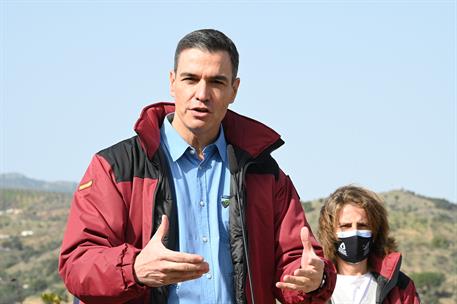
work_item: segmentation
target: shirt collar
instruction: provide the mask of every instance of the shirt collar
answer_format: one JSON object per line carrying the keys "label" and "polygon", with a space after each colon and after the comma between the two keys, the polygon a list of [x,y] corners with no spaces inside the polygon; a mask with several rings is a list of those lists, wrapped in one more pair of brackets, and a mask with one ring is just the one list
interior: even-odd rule
{"label": "shirt collar", "polygon": [[[180,135],[172,125],[171,122],[174,116],[174,113],[169,113],[164,120],[163,124],[160,131],[161,135],[162,141],[168,150],[173,161],[177,161],[188,149],[193,149]],[[219,154],[223,162],[226,162],[226,155],[227,145],[222,125],[221,124],[218,138],[212,143],[203,149],[204,150],[213,145],[217,148]]]}
{"label": "shirt collar", "polygon": [[220,156],[223,162],[226,162],[227,154],[227,145],[225,137],[224,132],[222,125],[221,124],[219,134],[217,138],[213,143],[217,148]]}

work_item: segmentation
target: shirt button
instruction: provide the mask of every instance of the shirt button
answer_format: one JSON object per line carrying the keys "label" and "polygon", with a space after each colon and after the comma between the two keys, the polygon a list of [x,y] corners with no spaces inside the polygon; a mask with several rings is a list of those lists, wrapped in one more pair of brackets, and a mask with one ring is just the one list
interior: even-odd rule
{"label": "shirt button", "polygon": [[205,206],[205,202],[204,201],[200,201],[200,203],[199,203],[201,207],[204,207]]}
{"label": "shirt button", "polygon": [[205,235],[203,238],[202,236],[202,240],[205,244],[208,240],[208,239]]}
{"label": "shirt button", "polygon": [[207,276],[208,279],[211,279],[212,277],[211,273],[208,273]]}

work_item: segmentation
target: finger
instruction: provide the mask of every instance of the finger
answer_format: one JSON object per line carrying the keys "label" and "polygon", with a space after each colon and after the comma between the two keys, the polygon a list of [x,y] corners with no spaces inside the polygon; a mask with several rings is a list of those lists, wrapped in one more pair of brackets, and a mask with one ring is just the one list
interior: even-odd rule
{"label": "finger", "polygon": [[170,249],[165,249],[163,252],[163,259],[169,261],[179,263],[186,263],[199,264],[204,262],[204,258],[202,256],[195,254],[181,252],[169,250]]}
{"label": "finger", "polygon": [[287,289],[296,291],[299,290],[303,290],[303,287],[297,285],[292,283],[277,282],[276,285],[277,288],[283,289]]}
{"label": "finger", "polygon": [[182,282],[186,281],[200,278],[204,274],[196,272],[194,273],[188,273],[184,274],[180,273],[180,274],[176,273],[168,274],[159,274],[151,277],[147,277],[144,281],[142,281],[143,284],[152,287],[158,287]]}
{"label": "finger", "polygon": [[313,257],[309,257],[308,262],[308,266],[310,267],[304,267],[304,269],[311,269],[318,270],[323,268],[324,267],[324,263],[321,258],[320,259],[317,255]]}
{"label": "finger", "polygon": [[159,239],[161,242],[165,236],[168,232],[169,224],[168,218],[166,215],[162,215],[162,219],[161,223],[153,237],[154,240]]}
{"label": "finger", "polygon": [[282,282],[285,283],[295,284],[295,285],[303,287],[310,283],[310,279],[306,277],[298,276],[288,275],[284,277]]}
{"label": "finger", "polygon": [[310,238],[310,232],[308,228],[309,227],[302,227],[300,234],[301,241],[303,246],[303,250],[301,262],[301,268],[305,268],[309,263],[312,258],[316,257]]}
{"label": "finger", "polygon": [[165,282],[165,285],[174,284],[187,281],[201,278],[204,275],[201,273],[188,273],[184,275],[183,274],[177,275],[179,274],[168,276]]}
{"label": "finger", "polygon": [[309,278],[317,274],[317,271],[313,269],[298,269],[294,271],[293,275],[296,276],[304,277]]}
{"label": "finger", "polygon": [[300,235],[304,250],[306,250],[309,252],[315,253],[311,243],[310,236],[310,232],[308,228],[308,227],[304,226],[306,227],[302,227],[300,234]]}
{"label": "finger", "polygon": [[208,263],[204,262],[199,264],[184,263],[168,262],[162,262],[162,264],[160,268],[160,271],[167,274],[175,274],[182,275],[188,273],[205,273],[209,271],[209,267]]}

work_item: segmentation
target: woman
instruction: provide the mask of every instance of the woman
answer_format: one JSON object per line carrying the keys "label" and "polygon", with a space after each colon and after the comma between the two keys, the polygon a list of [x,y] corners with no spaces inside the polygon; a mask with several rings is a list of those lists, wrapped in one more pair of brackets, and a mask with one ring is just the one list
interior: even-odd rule
{"label": "woman", "polygon": [[355,186],[347,186],[337,189],[326,201],[320,211],[318,236],[323,247],[325,257],[333,261],[336,266],[338,275],[335,290],[331,299],[331,304],[349,304],[370,303],[397,304],[408,303],[419,304],[420,300],[413,282],[410,278],[400,271],[401,261],[401,254],[396,251],[397,247],[394,238],[389,235],[389,228],[386,211],[380,198],[374,192]]}

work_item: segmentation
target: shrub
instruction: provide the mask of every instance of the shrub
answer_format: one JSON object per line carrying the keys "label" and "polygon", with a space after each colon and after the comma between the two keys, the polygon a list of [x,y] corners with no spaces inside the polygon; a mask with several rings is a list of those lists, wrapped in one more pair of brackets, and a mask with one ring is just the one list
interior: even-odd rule
{"label": "shrub", "polygon": [[442,292],[440,290],[442,284],[445,280],[445,276],[443,273],[433,272],[422,272],[420,273],[412,273],[411,277],[413,280],[420,295],[421,299],[423,303],[437,304]]}
{"label": "shrub", "polygon": [[42,301],[46,304],[59,304],[61,303],[63,299],[58,295],[56,293],[50,292],[44,292],[46,293],[42,293],[41,296]]}
{"label": "shrub", "polygon": [[432,246],[435,248],[441,248],[445,249],[449,248],[449,247],[451,243],[450,241],[444,238],[439,236],[434,236],[432,240]]}
{"label": "shrub", "polygon": [[4,241],[3,240],[2,247],[12,249],[19,250],[23,250],[23,244],[20,238],[16,236],[11,237],[11,238]]}
{"label": "shrub", "polygon": [[305,213],[309,213],[313,211],[314,209],[314,208],[311,203],[312,202],[305,202],[303,203],[302,204],[303,208],[305,211]]}
{"label": "shrub", "polygon": [[433,272],[422,272],[420,273],[413,273],[411,276],[414,281],[417,288],[433,288],[440,287],[443,282],[444,282],[445,278],[444,274],[443,273]]}

